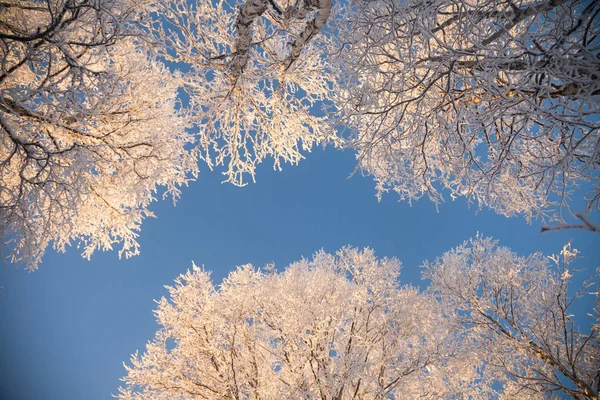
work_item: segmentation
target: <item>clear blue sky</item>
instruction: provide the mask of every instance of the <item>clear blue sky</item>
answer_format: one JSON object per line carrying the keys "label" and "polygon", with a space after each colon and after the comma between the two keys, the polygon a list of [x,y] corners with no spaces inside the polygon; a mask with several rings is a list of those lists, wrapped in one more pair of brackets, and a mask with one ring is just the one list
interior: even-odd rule
{"label": "clear blue sky", "polygon": [[[296,167],[286,166],[283,172],[274,172],[268,163],[258,170],[258,183],[241,188],[221,184],[221,175],[204,168],[198,180],[185,189],[176,207],[165,201],[153,205],[158,218],[145,220],[140,238],[142,255],[128,260],[118,260],[116,252],[95,254],[90,262],[79,256],[78,249],[72,248],[65,254],[47,253],[38,271],[31,274],[12,266],[0,268],[0,341],[0,398],[14,400],[85,400],[106,399],[115,393],[125,372],[122,365],[136,349],[142,350],[157,328],[153,314],[155,300],[166,294],[164,286],[190,267],[192,260],[212,271],[214,280],[218,282],[236,265],[251,263],[259,267],[271,261],[280,269],[303,256],[309,257],[320,248],[333,252],[344,245],[373,247],[379,256],[395,256],[403,262],[403,282],[419,284],[421,261],[436,257],[479,232],[493,237],[520,254],[527,254],[539,250],[547,254],[558,252],[569,239],[584,254],[577,266],[593,271],[600,263],[600,235],[581,231],[539,233],[540,224],[528,225],[520,218],[507,219],[484,210],[478,213],[463,200],[442,204],[439,214],[426,198],[410,207],[407,203],[398,203],[394,194],[389,194],[378,204],[372,179],[358,175],[347,179],[354,167],[354,158],[351,152],[325,151],[318,148]],[[589,301],[577,311],[584,313],[592,307]]]}

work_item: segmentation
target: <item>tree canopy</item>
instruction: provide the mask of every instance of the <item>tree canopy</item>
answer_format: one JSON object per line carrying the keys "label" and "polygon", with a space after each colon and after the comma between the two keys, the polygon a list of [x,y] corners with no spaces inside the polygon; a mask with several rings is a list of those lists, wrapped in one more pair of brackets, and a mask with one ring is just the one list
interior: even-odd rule
{"label": "tree canopy", "polygon": [[[583,0],[359,0],[337,4],[329,0],[214,0],[9,0],[0,2],[0,254],[35,271],[49,245],[61,252],[73,243],[83,248],[83,257],[119,245],[119,257],[139,254],[137,238],[143,218],[154,215],[148,207],[159,196],[179,199],[181,187],[197,176],[199,160],[224,171],[225,181],[241,187],[254,178],[259,164],[270,158],[278,171],[285,163],[296,164],[318,143],[356,152],[357,169],[374,177],[378,195],[391,191],[410,202],[426,196],[436,203],[461,197],[508,217],[540,218],[559,225],[542,229],[583,228],[600,233],[600,225],[593,221],[600,209],[600,2]],[[574,321],[574,305],[583,295],[598,294],[598,272],[571,293],[572,263],[578,253],[567,244],[559,255],[522,257],[479,236],[425,265],[423,276],[431,284],[424,290],[399,284],[400,263],[395,259],[378,259],[372,250],[347,247],[332,255],[321,251],[310,260],[300,260],[282,272],[245,265],[237,268],[219,287],[212,284],[209,273],[196,267],[179,277],[155,311],[160,328],[142,355],[133,354],[118,398],[249,398],[362,399],[409,398],[538,398],[564,394],[583,399],[598,399],[600,388],[600,325],[596,305],[589,330]],[[581,219],[581,225],[565,223],[569,216]]]}
{"label": "tree canopy", "polygon": [[577,253],[568,246],[551,262],[539,254],[520,257],[490,239],[478,237],[451,251],[425,267],[424,277],[431,280],[431,287],[423,292],[399,282],[400,263],[395,259],[377,259],[371,249],[342,248],[335,256],[320,251],[311,259],[294,263],[281,273],[271,267],[261,271],[250,265],[239,267],[217,288],[211,281],[209,273],[196,267],[179,277],[169,289],[170,297],[159,300],[156,315],[160,328],[142,355],[133,354],[119,399],[224,398],[382,399],[387,398],[538,398],[560,392],[587,399],[598,398],[600,347],[598,324],[588,333],[580,332],[573,321],[573,302],[588,292],[598,279],[589,281],[574,295],[568,294],[567,288],[571,275],[568,269]]}
{"label": "tree canopy", "polygon": [[0,187],[0,233],[3,239],[5,256],[13,262],[20,261],[30,270],[36,269],[49,244],[61,252],[74,241],[83,246],[87,258],[97,249],[110,249],[116,243],[122,243],[120,253],[128,257],[138,253],[136,237],[143,217],[152,215],[148,208],[159,186],[165,187],[165,193],[177,198],[180,186],[186,183],[197,170],[195,155],[185,147],[195,139],[184,130],[187,123],[176,109],[177,83],[166,67],[154,61],[135,23],[147,13],[148,3],[140,0],[79,0],[49,1],[22,1],[0,5]]}
{"label": "tree canopy", "polygon": [[[394,191],[410,202],[426,195],[436,203],[458,196],[507,216],[518,215],[561,224],[558,228],[578,227],[600,232],[594,220],[599,206],[600,137],[598,133],[600,7],[597,2],[575,0],[539,1],[362,0],[335,5],[329,0],[286,1],[265,0],[197,2],[182,0],[34,0],[0,5],[0,34],[2,58],[0,82],[0,218],[5,257],[35,270],[49,244],[62,251],[73,241],[84,247],[84,257],[122,242],[122,255],[138,254],[136,235],[157,189],[174,196],[197,172],[199,158],[210,167],[224,168],[225,181],[241,186],[254,179],[257,165],[270,157],[278,170],[285,163],[297,164],[315,144],[329,144],[356,151],[359,169],[375,177],[378,193]],[[581,218],[582,224],[564,224],[571,216]]]}
{"label": "tree canopy", "polygon": [[488,207],[503,215],[562,222],[574,215],[582,219],[584,229],[600,230],[587,216],[598,209],[599,134],[598,129],[600,8],[596,2],[574,0],[554,1],[433,1],[364,0],[333,5],[328,1],[306,2],[246,1],[238,8],[227,2],[192,3],[181,0],[161,1],[160,20],[153,28],[162,40],[165,58],[185,65],[183,86],[189,97],[189,118],[198,125],[202,158],[211,165],[225,165],[226,180],[240,186],[254,177],[256,165],[271,156],[279,169],[282,162],[298,163],[314,143],[329,143],[356,151],[359,169],[374,176],[379,194],[392,190],[410,202],[426,195],[437,204],[446,197],[465,197],[479,207]]}
{"label": "tree canopy", "polygon": [[480,207],[488,207],[506,216],[521,215],[528,219],[541,217],[560,222],[569,209],[572,194],[587,190],[587,205],[582,207],[588,213],[598,209],[600,196],[598,183],[600,163],[599,109],[600,81],[600,5],[596,2],[574,0],[524,1],[375,0],[348,2],[338,22],[338,46],[342,49],[336,64],[342,72],[336,99],[340,122],[348,128],[348,146],[356,149],[360,168],[375,177],[378,192],[396,191],[404,200],[412,201],[424,195],[439,203],[447,192],[452,198],[465,197]]}
{"label": "tree canopy", "polygon": [[[186,119],[198,129],[199,155],[210,166],[224,166],[225,181],[241,186],[254,179],[256,166],[267,158],[273,158],[275,169],[280,169],[283,162],[297,164],[303,157],[302,152],[334,135],[327,130],[326,119],[318,107],[332,97],[330,72],[325,68],[326,60],[323,54],[323,42],[328,38],[316,34],[328,17],[331,1],[301,2],[285,7],[266,0],[250,0],[242,4],[226,1],[191,2],[182,0],[158,0],[157,5],[158,19],[151,21],[148,28],[155,35],[161,56],[178,66],[183,73],[179,83],[186,96]],[[315,17],[306,22],[307,12],[317,9]]]}

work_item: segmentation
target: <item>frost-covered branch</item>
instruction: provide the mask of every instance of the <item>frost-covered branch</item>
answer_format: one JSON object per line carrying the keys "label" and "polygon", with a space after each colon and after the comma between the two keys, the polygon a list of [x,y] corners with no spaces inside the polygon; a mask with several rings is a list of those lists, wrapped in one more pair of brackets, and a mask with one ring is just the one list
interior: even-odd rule
{"label": "frost-covered branch", "polygon": [[338,122],[344,126],[348,145],[357,151],[360,169],[376,177],[378,192],[396,191],[402,199],[413,201],[427,194],[434,202],[441,202],[448,193],[451,198],[464,197],[480,207],[489,207],[506,216],[522,215],[529,220],[537,217],[563,223],[561,211],[569,210],[570,199],[582,183],[589,183],[597,191],[600,153],[599,125],[600,85],[600,6],[598,2],[570,0],[532,2],[497,0],[482,2],[435,0],[423,1],[375,0],[349,3],[338,22],[338,46],[330,51],[340,50],[338,60],[340,95],[335,98],[340,111]]}
{"label": "frost-covered branch", "polygon": [[184,132],[184,125],[175,109],[176,86],[167,70],[149,57],[149,49],[135,23],[146,13],[147,2],[139,0],[98,1],[91,5],[87,0],[67,0],[63,2],[27,1],[3,4],[0,9],[0,222],[4,256],[11,262],[21,262],[30,270],[36,269],[49,244],[61,252],[74,242],[83,247],[86,258],[98,249],[106,250],[122,243],[121,254],[127,257],[138,253],[137,236],[142,219],[153,214],[147,208],[160,185],[176,199],[179,194],[179,185],[185,184],[197,170],[195,156],[186,147],[193,139]]}
{"label": "frost-covered branch", "polygon": [[327,21],[331,12],[332,0],[297,0],[295,5],[287,8],[285,12],[286,18],[290,18],[304,20],[311,10],[316,9],[315,17],[308,21],[304,29],[291,44],[291,51],[288,63],[288,68],[297,59],[308,41],[321,30]]}
{"label": "frost-covered branch", "polygon": [[544,226],[541,228],[541,232],[553,231],[569,229],[581,229],[588,230],[592,232],[600,233],[600,224],[595,223],[589,219],[588,213],[579,212],[574,215],[581,220],[584,224],[562,224],[551,226]]}
{"label": "frost-covered branch", "polygon": [[454,337],[444,335],[450,328],[431,296],[419,294],[414,288],[400,286],[398,281],[399,263],[393,259],[377,259],[371,251],[346,248],[333,255],[320,252],[311,260],[303,260],[289,266],[285,272],[267,274],[248,265],[239,267],[217,288],[211,282],[208,273],[197,268],[179,277],[174,286],[169,288],[170,298],[162,298],[156,313],[161,328],[143,355],[133,354],[120,395],[121,399],[226,397],[276,399],[352,399],[393,398],[413,399],[435,395],[445,399],[460,394],[485,394],[491,391],[477,375],[477,362]]}
{"label": "frost-covered branch", "polygon": [[[156,313],[160,328],[142,355],[136,352],[130,360],[119,399],[217,398],[356,399],[391,398],[413,399],[432,398],[543,398],[563,394],[590,400],[598,398],[600,338],[597,324],[587,334],[576,327],[573,313],[584,314],[573,305],[577,299],[597,291],[598,275],[592,276],[574,295],[568,292],[572,266],[578,252],[566,245],[560,255],[548,259],[538,254],[521,258],[489,239],[477,238],[425,266],[424,277],[432,280],[430,289],[422,292],[398,282],[399,262],[394,259],[377,259],[370,249],[342,248],[335,256],[320,251],[310,260],[295,262],[282,272],[264,272],[249,265],[236,268],[218,287],[211,282],[209,273],[198,268],[181,275],[169,289],[169,298],[160,299]],[[597,322],[597,310],[589,310]]]}
{"label": "frost-covered branch", "polygon": [[520,257],[490,239],[478,237],[446,253],[431,264],[426,264],[424,277],[431,280],[432,293],[455,314],[451,314],[464,329],[465,336],[478,345],[490,373],[499,376],[507,396],[548,395],[559,392],[583,399],[596,399],[598,395],[598,366],[600,362],[600,332],[597,328],[598,310],[592,310],[587,314],[594,319],[592,329],[587,333],[578,330],[574,318],[576,299],[598,292],[598,274],[593,275],[573,294],[569,293],[570,269],[579,252],[566,245],[558,256],[547,258],[538,253],[527,257]]}
{"label": "frost-covered branch", "polygon": [[269,4],[269,0],[247,0],[242,7],[240,7],[236,23],[237,35],[235,55],[230,64],[231,73],[233,78],[237,78],[244,70],[248,61],[249,57],[248,53],[250,49],[252,40],[252,35],[251,26],[255,19],[263,14],[266,10]]}
{"label": "frost-covered branch", "polygon": [[[253,178],[257,165],[271,157],[277,170],[285,163],[297,164],[314,144],[323,142],[335,136],[327,131],[319,105],[330,97],[330,73],[322,56],[322,36],[315,37],[295,63],[295,68],[285,69],[291,38],[296,37],[304,27],[299,21],[288,21],[282,15],[281,7],[274,2],[254,0],[243,3],[239,8],[225,0],[217,2],[189,2],[182,0],[162,0],[157,3],[161,21],[151,21],[148,28],[157,40],[157,52],[182,69],[180,84],[190,102],[185,108],[187,121],[199,129],[199,155],[211,168],[225,166],[225,180],[237,185],[244,185]],[[264,12],[272,8],[274,12]]]}

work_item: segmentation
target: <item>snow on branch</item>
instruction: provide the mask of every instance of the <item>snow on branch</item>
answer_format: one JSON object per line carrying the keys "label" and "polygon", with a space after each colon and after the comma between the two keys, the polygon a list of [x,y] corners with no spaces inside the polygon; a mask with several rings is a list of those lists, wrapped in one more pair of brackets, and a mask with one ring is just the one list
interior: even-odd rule
{"label": "snow on branch", "polygon": [[[252,35],[251,26],[255,20],[265,12],[270,4],[273,9],[278,15],[282,14],[281,8],[272,0],[248,0],[243,6],[239,8],[239,13],[236,22],[237,35],[235,55],[230,64],[231,75],[233,80],[237,79],[244,70],[250,58],[249,51],[252,45]],[[305,46],[323,27],[327,21],[331,12],[332,0],[298,0],[293,6],[289,6],[283,13],[285,19],[304,20],[311,11],[316,10],[315,16],[307,22],[305,27],[291,44],[291,51],[289,56],[286,61],[287,69],[299,56]]]}
{"label": "snow on branch", "polygon": [[286,20],[283,9],[275,0],[247,0],[238,7],[228,0],[193,2],[182,0],[158,0],[158,12],[164,21],[154,22],[147,28],[155,34],[159,54],[180,68],[180,86],[186,94],[186,120],[190,125],[198,128],[199,157],[211,168],[224,167],[224,181],[242,186],[254,178],[257,165],[268,159],[272,159],[274,168],[280,170],[284,163],[297,164],[313,146],[335,136],[326,132],[325,118],[317,109],[318,105],[331,97],[330,83],[332,79],[322,52],[324,47],[322,37],[315,36],[295,63],[296,68],[285,70],[292,39],[297,37],[304,24],[296,19]]}
{"label": "snow on branch", "polygon": [[252,42],[252,35],[251,26],[254,20],[265,12],[269,4],[269,0],[249,0],[240,8],[236,24],[238,35],[236,42],[236,50],[235,55],[230,65],[231,74],[234,79],[238,77],[244,71],[249,59],[249,52]]}
{"label": "snow on branch", "polygon": [[588,214],[583,212],[579,212],[574,215],[578,218],[584,223],[580,224],[560,224],[552,226],[545,225],[541,227],[541,232],[554,231],[570,229],[581,229],[588,230],[592,232],[600,233],[600,224],[595,223],[589,219]]}
{"label": "snow on branch", "polygon": [[286,18],[305,19],[308,13],[312,10],[317,9],[316,14],[314,18],[307,22],[305,28],[298,36],[291,45],[292,47],[288,62],[288,67],[299,57],[302,50],[308,41],[321,30],[327,21],[331,12],[332,4],[332,0],[298,0],[295,5],[287,8],[285,12]]}
{"label": "snow on branch", "polygon": [[[562,210],[568,210],[570,200],[584,181],[599,188],[600,130],[600,3],[576,0],[509,1],[505,0],[476,1],[458,0],[357,0],[345,4],[335,27],[337,44],[329,52],[340,56],[327,58],[340,70],[335,102],[340,111],[338,122],[345,127],[346,146],[356,150],[360,169],[374,176],[379,193],[393,191],[409,202],[427,196],[436,203],[442,202],[446,192],[452,199],[463,197],[480,208],[486,207],[506,216],[521,215],[529,221],[536,218],[562,224]],[[593,227],[584,222],[585,230]]]}
{"label": "snow on branch", "polygon": [[[575,322],[585,314],[577,302],[597,293],[598,275],[594,274],[572,293],[570,281],[578,252],[567,244],[559,255],[549,258],[537,253],[522,258],[488,238],[476,237],[424,266],[424,277],[432,282],[424,292],[399,283],[400,264],[397,259],[377,258],[372,250],[346,247],[334,254],[319,252],[312,258],[295,262],[281,272],[244,265],[232,271],[220,286],[212,283],[209,272],[195,266],[167,288],[170,296],[162,298],[155,313],[160,327],[143,354],[133,353],[118,398],[125,400],[189,398],[306,399],[419,399],[428,398],[537,399],[565,395],[587,400],[598,400],[600,337],[597,327],[582,329]],[[589,316],[598,321],[598,309],[589,309]]]}
{"label": "snow on branch", "polygon": [[151,58],[145,32],[138,29],[137,22],[150,13],[148,4],[143,0],[102,0],[30,1],[0,3],[0,227],[2,256],[31,270],[36,270],[49,244],[61,252],[74,243],[83,249],[83,256],[89,258],[95,250],[110,250],[121,244],[119,255],[129,257],[139,253],[137,238],[143,218],[154,215],[148,208],[161,187],[176,200],[181,189],[197,172],[196,154],[188,147],[194,139],[185,129],[185,121],[176,108],[177,82],[164,65]]}

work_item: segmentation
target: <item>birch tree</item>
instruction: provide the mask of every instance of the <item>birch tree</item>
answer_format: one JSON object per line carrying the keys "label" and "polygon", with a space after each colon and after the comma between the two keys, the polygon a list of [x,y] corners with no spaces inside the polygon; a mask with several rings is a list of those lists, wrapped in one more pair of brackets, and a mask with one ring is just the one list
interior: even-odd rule
{"label": "birch tree", "polygon": [[[599,129],[600,61],[600,3],[575,0],[463,1],[375,0],[349,2],[338,24],[338,48],[343,48],[337,64],[343,69],[339,85],[342,93],[335,100],[341,111],[339,122],[347,127],[348,146],[356,148],[360,169],[374,176],[379,194],[395,190],[403,200],[413,201],[425,195],[438,204],[446,192],[452,198],[465,197],[479,207],[488,207],[506,216],[521,215],[528,219],[540,217],[562,222],[564,210],[570,212],[571,196],[581,188],[588,192],[582,214],[585,218],[598,210],[600,195],[599,183],[600,151]],[[596,226],[585,223],[579,227]]]}
{"label": "birch tree", "polygon": [[274,169],[281,169],[283,162],[296,164],[303,158],[302,151],[309,151],[313,145],[334,137],[324,127],[324,119],[319,110],[320,104],[331,98],[330,76],[322,50],[325,36],[318,34],[327,20],[331,11],[331,0],[310,0],[278,4],[273,0],[249,0],[242,4],[223,0],[218,1],[192,2],[181,0],[158,0],[157,16],[147,28],[154,33],[164,58],[175,63],[184,74],[181,83],[186,99],[187,118],[198,128],[200,156],[210,167],[225,166],[226,181],[241,186],[254,177],[256,166],[268,157],[274,159]]}
{"label": "birch tree", "polygon": [[196,171],[195,157],[185,146],[193,140],[184,130],[185,123],[175,110],[176,84],[166,69],[150,59],[147,48],[141,41],[135,24],[147,11],[147,4],[140,0],[68,0],[24,1],[0,3],[0,231],[4,245],[4,256],[14,262],[21,261],[28,270],[35,270],[49,244],[61,252],[73,242],[84,248],[83,255],[88,258],[96,249],[109,250],[118,242],[121,246],[119,254],[128,257],[138,253],[137,232],[144,217],[153,215],[148,208],[160,186],[175,199],[179,196],[179,186],[186,183]]}
{"label": "birch tree", "polygon": [[[300,260],[279,274],[271,267],[262,271],[249,265],[238,267],[218,288],[212,284],[209,273],[197,267],[180,276],[169,290],[170,298],[162,298],[155,313],[160,327],[143,354],[133,354],[117,398],[124,399],[358,399],[432,399],[455,398],[541,399],[564,393],[580,399],[597,399],[600,376],[600,343],[597,308],[590,333],[577,329],[573,304],[580,297],[588,294],[598,282],[596,275],[572,296],[567,293],[576,251],[566,246],[560,256],[546,259],[539,254],[521,258],[491,240],[478,237],[425,265],[424,276],[432,285],[424,291],[399,284],[399,263],[396,259],[377,259],[371,249],[342,248],[335,256],[320,252],[311,260]],[[578,322],[585,319],[579,308]]]}
{"label": "birch tree", "polygon": [[[498,247],[494,240],[478,237],[447,253],[433,263],[425,265],[424,277],[431,280],[430,290],[450,309],[454,310],[452,316],[470,339],[479,344],[488,369],[494,375],[501,376],[507,394],[519,398],[531,395],[547,398],[556,393],[569,395],[576,399],[597,399],[600,391],[600,326],[598,316],[598,273],[587,281],[574,293],[569,293],[569,284],[573,275],[573,263],[578,253],[567,244],[559,255],[547,258],[538,253],[525,257],[518,256],[506,248]],[[586,321],[576,301],[590,292],[596,294],[597,306],[594,311],[591,331],[579,328]],[[576,321],[575,310],[579,315]]]}
{"label": "birch tree", "polygon": [[197,268],[179,277],[174,287],[168,287],[171,298],[158,301],[157,320],[161,327],[143,355],[133,354],[119,399],[223,398],[230,399],[324,399],[445,398],[459,393],[480,395],[484,384],[475,382],[480,364],[472,353],[457,354],[458,345],[447,339],[448,324],[433,298],[418,293],[417,289],[398,284],[399,263],[396,259],[377,259],[371,250],[344,248],[335,256],[319,252],[311,261],[303,260],[289,266],[284,272],[260,271],[249,265],[238,267],[217,289],[210,281],[209,273]]}

